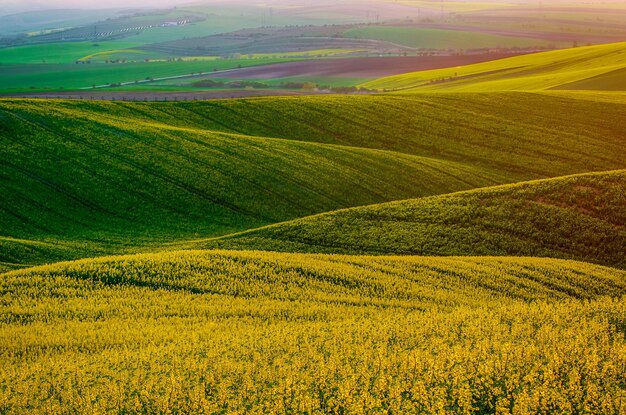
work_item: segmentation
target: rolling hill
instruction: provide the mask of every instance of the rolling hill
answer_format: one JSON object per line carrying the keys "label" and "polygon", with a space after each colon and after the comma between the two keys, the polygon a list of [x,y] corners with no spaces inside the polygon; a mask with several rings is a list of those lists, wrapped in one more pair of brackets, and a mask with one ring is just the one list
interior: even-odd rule
{"label": "rolling hill", "polygon": [[6,412],[151,413],[179,412],[192,413],[380,412],[411,413],[420,408],[448,408],[444,413],[494,413],[504,406],[532,412],[556,410],[569,414],[580,407],[591,413],[618,413],[624,368],[618,364],[626,355],[624,332],[626,272],[573,261],[522,258],[458,258],[362,257],[215,251],[193,251],[84,260],[3,274],[0,279],[0,345],[0,403]]}
{"label": "rolling hill", "polygon": [[364,254],[397,254],[451,256],[458,255],[488,255],[550,257],[582,260],[622,268],[626,266],[626,170],[579,175],[509,185],[338,211],[271,226],[215,240],[195,243],[194,247],[218,247],[232,249],[251,249],[298,252],[318,252]]}
{"label": "rolling hill", "polygon": [[[537,91],[555,89],[625,90],[622,82],[616,81],[618,74],[626,68],[626,42],[576,48],[531,54],[465,66],[436,70],[411,73],[384,78],[364,83],[363,87],[371,89],[402,90],[411,92],[428,91],[480,92],[493,91]],[[587,84],[592,79],[596,81]]]}
{"label": "rolling hill", "polygon": [[0,101],[1,178],[0,184],[4,198],[1,220],[2,267],[8,268],[97,255],[143,251],[177,241],[217,236],[333,210],[446,193],[498,184],[605,169],[626,168],[622,126],[605,120],[625,118],[626,108],[621,101],[614,103],[526,93],[518,96],[477,94],[460,99],[452,95],[414,98],[389,96],[279,98],[201,102],[145,103],[12,100]]}
{"label": "rolling hill", "polygon": [[[1,221],[3,232],[1,262],[25,264],[97,255],[187,238],[227,233],[338,208],[470,188],[507,179],[500,173],[467,164],[380,150],[256,137],[160,124],[133,116],[133,107],[108,107],[115,118],[107,118],[95,109],[89,111],[82,107],[64,111],[49,104],[17,102],[3,105],[1,110],[3,164],[1,168],[3,200]],[[397,175],[403,175],[407,180],[388,185]]]}

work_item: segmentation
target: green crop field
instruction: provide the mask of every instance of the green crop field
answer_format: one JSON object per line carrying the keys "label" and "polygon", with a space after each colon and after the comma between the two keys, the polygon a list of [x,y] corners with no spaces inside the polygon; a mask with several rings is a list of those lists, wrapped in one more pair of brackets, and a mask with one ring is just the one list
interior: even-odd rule
{"label": "green crop field", "polygon": [[22,46],[0,49],[0,64],[40,64],[44,63],[51,64],[72,64],[90,55],[135,47],[138,43],[122,41],[109,41],[107,42],[60,42],[49,44],[43,44]]}
{"label": "green crop field", "polygon": [[596,76],[552,88],[555,90],[583,90],[592,91],[596,90],[613,91],[626,91],[626,68],[622,68]]}
{"label": "green crop field", "polygon": [[[0,36],[23,33],[34,34],[40,32],[44,32],[90,24],[100,20],[114,17],[121,11],[114,9],[103,10],[57,9],[55,10],[42,10],[23,13],[11,14],[0,16]],[[6,12],[5,8],[2,12]]]}
{"label": "green crop field", "polygon": [[536,39],[488,34],[484,33],[453,30],[419,28],[396,26],[369,26],[350,29],[344,32],[344,36],[351,38],[372,39],[390,42],[414,48],[427,49],[450,49],[457,50],[491,48],[507,48],[553,47],[564,46],[562,42],[558,42]]}
{"label": "green crop field", "polygon": [[[435,195],[505,183],[598,170],[626,168],[621,125],[606,121],[626,117],[626,102],[611,103],[543,95],[481,94],[459,98],[452,95],[273,98],[208,102],[143,103],[6,100],[0,104],[2,152],[4,158],[2,191],[5,196],[1,219],[4,232],[0,261],[10,268],[78,257],[152,249],[182,240],[217,236],[336,209]],[[534,150],[542,142],[543,152]]]}
{"label": "green crop field", "polygon": [[[16,100],[3,102],[0,111],[3,122],[2,151],[7,163],[3,165],[3,191],[12,194],[3,204],[3,229],[12,229],[11,238],[3,241],[2,262],[24,263],[25,256],[40,257],[41,246],[31,242],[43,229],[47,229],[55,250],[63,251],[56,240],[91,240],[84,248],[108,239],[112,249],[141,245],[140,239],[157,242],[225,233],[339,208],[464,189],[505,181],[503,172],[470,164],[390,151],[247,135],[240,132],[217,131],[228,113],[235,114],[228,105],[200,103],[175,104],[159,106],[151,104],[81,103]],[[410,181],[387,185],[397,174],[404,174]],[[41,217],[40,202],[47,205],[47,215]],[[270,106],[263,115],[269,119],[275,116]],[[79,247],[72,257],[89,254]],[[33,150],[48,162],[31,158]],[[240,119],[233,119],[233,127],[242,125]],[[65,166],[63,175],[59,170],[59,163]],[[68,202],[75,207],[68,211]]]}
{"label": "green crop field", "polygon": [[[453,48],[512,47],[527,39],[495,34],[495,21],[521,28],[520,16],[534,16],[525,27],[531,34],[543,11],[496,2],[437,2],[406,0],[371,4],[371,11],[348,4],[199,5],[124,15],[58,32],[44,29],[93,15],[59,11],[31,17],[43,33],[0,38],[0,70],[0,92],[54,94],[87,87],[80,100],[0,97],[0,414],[380,414],[481,415],[624,414],[626,407],[626,225],[626,42],[531,54],[472,65],[373,79],[320,75],[315,81],[368,87],[357,94],[206,100],[173,101],[176,92],[211,89],[206,74],[234,68],[316,58],[298,46],[342,41],[344,32],[378,48],[396,42],[418,47]],[[561,12],[564,27],[588,25],[588,37],[599,36],[600,20],[585,20],[564,5],[547,7],[545,25],[553,30]],[[86,98],[100,88],[117,94],[162,91],[170,102],[100,101]],[[485,33],[396,26],[402,22],[436,26],[435,15],[445,24],[471,25],[485,18]],[[261,45],[271,54],[209,54],[209,49],[256,49]],[[305,78],[295,76],[267,81],[269,87]],[[619,20],[606,21],[608,37],[618,32]],[[364,16],[378,25],[348,25]],[[231,72],[210,79],[233,81]],[[419,21],[411,12],[424,7]],[[19,15],[10,27],[22,27]],[[272,52],[277,44],[292,48]]]}
{"label": "green crop field", "polygon": [[261,59],[229,59],[205,61],[143,62],[111,64],[52,64],[48,65],[34,64],[12,64],[0,65],[0,92],[17,92],[50,90],[54,91],[88,89],[94,86],[105,86],[111,84],[132,83],[150,78],[154,79],[184,76],[194,74],[233,69],[240,67],[257,66],[290,61],[290,59],[259,58]]}
{"label": "green crop field", "polygon": [[626,42],[604,45],[584,47],[532,54],[466,66],[412,73],[379,79],[363,84],[366,88],[417,91],[445,91],[468,92],[505,91],[515,90],[522,91],[533,91],[555,89],[575,89],[581,89],[581,82],[604,76],[614,78],[588,84],[588,90],[616,90],[616,84],[621,85],[618,71],[626,68]]}
{"label": "green crop field", "polygon": [[579,175],[424,198],[344,210],[301,219],[206,242],[196,242],[193,246],[282,251],[326,252],[383,254],[438,255],[505,255],[562,258],[574,258],[615,267],[626,268],[626,170],[616,172]]}
{"label": "green crop field", "polygon": [[126,40],[146,44],[150,44],[231,32],[247,28],[254,28],[264,26],[270,23],[274,26],[291,26],[319,24],[319,25],[340,23],[346,20],[346,16],[338,16],[332,13],[300,16],[294,13],[281,14],[277,8],[273,8],[278,12],[273,13],[271,21],[269,19],[270,9],[265,5],[254,6],[234,4],[221,4],[217,6],[208,4],[209,5],[188,6],[182,7],[166,17],[177,16],[196,15],[202,18],[198,21],[187,25],[176,27],[155,27],[130,36]]}

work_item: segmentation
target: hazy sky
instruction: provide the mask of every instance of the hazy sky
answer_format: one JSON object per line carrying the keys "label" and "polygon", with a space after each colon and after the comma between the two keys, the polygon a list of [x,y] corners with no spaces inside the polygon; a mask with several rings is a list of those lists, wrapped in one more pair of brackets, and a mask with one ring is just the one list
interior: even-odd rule
{"label": "hazy sky", "polygon": [[40,10],[59,8],[95,9],[116,8],[151,7],[163,7],[172,6],[178,4],[183,4],[197,2],[192,0],[0,0],[0,15],[4,15],[10,13],[15,13],[23,11]]}
{"label": "hazy sky", "polygon": [[[219,2],[228,2],[225,0],[0,0],[0,15],[4,15],[26,11],[65,8],[89,9],[124,8],[147,7],[166,7],[183,4],[201,3],[205,3],[214,1]],[[575,3],[586,3],[591,4],[624,2],[625,0],[543,0],[544,4],[568,2]],[[488,2],[495,1],[500,2],[523,3],[525,0],[475,0],[482,2]],[[265,2],[262,0],[235,0],[240,3],[247,1],[258,4]],[[535,4],[542,0],[526,0],[527,3]],[[356,0],[336,0],[336,3],[347,2],[353,2]],[[315,4],[317,0],[310,0],[311,4]],[[277,0],[267,0],[267,2],[273,2]],[[377,1],[375,0],[361,0],[364,1]],[[288,2],[291,0],[282,0]]]}

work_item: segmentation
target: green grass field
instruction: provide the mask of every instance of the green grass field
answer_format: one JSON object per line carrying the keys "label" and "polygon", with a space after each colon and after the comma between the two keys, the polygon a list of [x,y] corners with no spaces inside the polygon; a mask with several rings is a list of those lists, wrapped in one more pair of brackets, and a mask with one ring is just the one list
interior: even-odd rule
{"label": "green grass field", "polygon": [[[214,130],[228,120],[229,104],[183,103],[168,105],[64,102],[16,100],[1,104],[3,156],[8,162],[3,166],[3,191],[11,195],[3,204],[3,229],[13,230],[3,242],[2,261],[19,264],[42,260],[51,253],[37,242],[42,237],[63,255],[62,240],[79,242],[72,257],[87,256],[103,252],[91,246],[104,244],[111,252],[185,238],[221,234],[340,208],[465,189],[506,181],[502,172],[469,164],[391,151],[285,139]],[[389,181],[401,173],[410,180],[389,187]],[[268,109],[263,116],[276,116]],[[236,118],[231,126],[242,126]],[[32,160],[33,151],[41,156]],[[48,206],[42,216],[41,205]]]}
{"label": "green grass field", "polygon": [[552,42],[544,40],[519,37],[495,35],[482,33],[453,30],[419,28],[396,26],[369,26],[350,29],[344,32],[344,36],[351,38],[368,39],[374,39],[419,49],[447,49],[458,50],[492,48],[515,48],[548,47],[570,46],[559,42]]}
{"label": "green grass field", "polygon": [[[626,43],[616,43],[605,45],[584,47],[532,54],[483,63],[459,67],[405,74],[380,79],[362,84],[365,88],[416,91],[486,92],[495,91],[536,91],[554,89],[568,89],[567,85],[573,85],[571,89],[581,89],[577,83],[603,76],[614,76],[615,72],[626,68]],[[589,85],[589,90],[615,90],[615,80],[607,80],[606,84],[600,81]]]}
{"label": "green grass field", "polygon": [[260,59],[229,59],[205,61],[143,62],[111,64],[52,64],[48,65],[32,64],[12,64],[0,65],[0,92],[11,93],[41,91],[51,91],[89,89],[94,85],[99,86],[105,86],[110,84],[131,83],[149,78],[155,79],[189,75],[204,72],[209,73],[215,70],[224,70],[291,61],[293,59],[283,59],[264,58]]}
{"label": "green grass field", "polygon": [[[188,38],[201,37],[215,34],[231,32],[247,28],[260,27],[269,24],[269,8],[264,5],[255,6],[232,4],[222,4],[218,6],[208,4],[206,5],[190,6],[179,8],[178,15],[197,13],[201,15],[204,20],[183,26],[175,27],[157,27],[146,30],[139,34],[128,37],[127,40],[146,44],[165,42]],[[338,16],[332,13],[323,14],[311,16],[294,14],[285,14],[275,13],[271,22],[273,26],[302,25],[319,25],[340,23],[345,20],[346,16]]]}
{"label": "green grass field", "polygon": [[22,46],[0,49],[0,64],[4,65],[11,64],[73,64],[77,61],[87,56],[95,54],[124,49],[129,49],[139,45],[138,43],[123,41],[107,41],[103,42],[60,42],[48,44],[42,44]]}
{"label": "green grass field", "polygon": [[3,16],[0,16],[0,36],[24,33],[32,34],[65,28],[76,27],[83,25],[87,25],[105,19],[115,17],[120,10],[113,9],[103,10],[58,9],[54,10],[42,10],[16,14],[14,13],[6,14],[7,9],[3,9]]}
{"label": "green grass field", "polygon": [[548,257],[569,259],[573,258],[626,269],[626,209],[626,170],[616,172],[587,174],[504,186],[344,210],[266,227],[215,240],[195,243],[194,247],[330,253],[432,255],[440,256],[463,255],[490,255]]}
{"label": "green grass field", "polygon": [[626,68],[623,68],[592,77],[570,83],[568,83],[552,88],[554,90],[583,90],[592,91],[596,90],[613,91],[626,91]]}
{"label": "green grass field", "polygon": [[[2,166],[4,203],[1,228],[11,230],[3,234],[1,260],[6,268],[111,253],[144,251],[182,240],[212,237],[338,209],[453,192],[523,180],[626,167],[621,125],[605,121],[625,117],[625,102],[613,103],[531,94],[517,96],[478,94],[458,99],[453,96],[406,97],[400,96],[269,98],[207,102],[154,103],[6,100],[0,104],[2,151],[6,163]],[[535,151],[540,142],[544,151]]]}

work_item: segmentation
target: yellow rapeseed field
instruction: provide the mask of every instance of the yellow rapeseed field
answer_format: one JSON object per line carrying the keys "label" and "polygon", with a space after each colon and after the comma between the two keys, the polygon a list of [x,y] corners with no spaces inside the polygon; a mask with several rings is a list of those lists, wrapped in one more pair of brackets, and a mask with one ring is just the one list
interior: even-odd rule
{"label": "yellow rapeseed field", "polygon": [[626,272],[573,261],[530,258],[451,258],[342,256],[218,251],[189,251],[79,261],[2,274],[0,282],[0,412],[58,414],[78,413],[323,414],[484,414],[623,414],[626,409]]}

